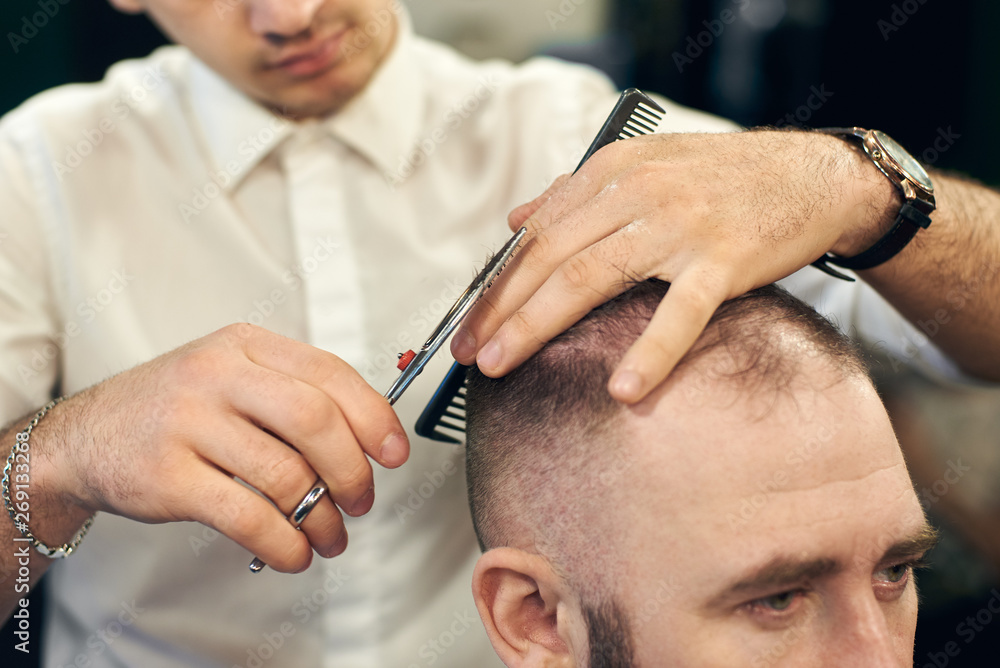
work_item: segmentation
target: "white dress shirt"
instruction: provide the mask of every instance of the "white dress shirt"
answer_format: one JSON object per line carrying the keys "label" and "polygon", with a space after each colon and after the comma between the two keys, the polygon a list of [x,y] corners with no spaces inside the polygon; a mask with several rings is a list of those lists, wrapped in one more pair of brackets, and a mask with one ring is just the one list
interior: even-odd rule
{"label": "white dress shirt", "polygon": [[[42,405],[53,393],[70,394],[235,321],[247,321],[322,347],[349,361],[381,393],[395,380],[395,353],[420,345],[487,256],[508,236],[505,215],[575,165],[618,97],[609,81],[593,70],[539,58],[519,67],[501,62],[473,63],[440,45],[416,38],[404,26],[393,52],[363,93],[329,120],[297,125],[281,120],[239,93],[179,46],[114,66],[101,84],[61,87],[33,98],[0,121],[0,417],[5,422]],[[499,665],[480,625],[470,592],[471,572],[478,553],[467,511],[461,450],[412,436],[412,458],[398,471],[375,470],[376,505],[366,517],[347,520],[351,538],[346,554],[329,561],[318,558],[303,575],[249,574],[250,553],[197,523],[146,525],[102,514],[77,553],[49,571],[50,605],[44,661],[46,666],[271,666],[348,668]],[[868,341],[880,341],[903,357],[955,376],[954,368],[865,286],[841,284],[808,267],[788,284]],[[402,424],[411,427],[451,360],[443,352],[396,405]],[[727,122],[665,102],[664,132],[732,130]]]}

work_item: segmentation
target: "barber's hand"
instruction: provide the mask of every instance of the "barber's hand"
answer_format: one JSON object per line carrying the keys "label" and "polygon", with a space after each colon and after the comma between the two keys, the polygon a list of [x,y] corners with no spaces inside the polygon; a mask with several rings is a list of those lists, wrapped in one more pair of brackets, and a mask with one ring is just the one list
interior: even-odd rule
{"label": "barber's hand", "polygon": [[697,339],[719,303],[789,275],[830,251],[849,257],[867,248],[881,235],[900,203],[890,182],[871,163],[840,139],[815,132],[751,132],[719,134],[653,135],[616,142],[596,153],[573,177],[562,176],[539,198],[514,210],[508,219],[512,229],[527,226],[529,238],[453,339],[452,352],[461,363],[478,365],[487,376],[503,376],[595,307],[627,289],[632,283],[654,277],[669,281],[672,286],[646,330],[620,362],[609,383],[610,394],[622,402],[637,402],[658,385]]}
{"label": "barber's hand", "polygon": [[[313,548],[323,556],[333,556],[345,550],[347,537],[339,507],[352,516],[367,513],[374,499],[372,470],[367,456],[386,467],[398,467],[407,459],[410,450],[404,431],[390,405],[347,364],[331,354],[244,323],[231,326],[182,347],[66,400],[46,418],[50,434],[63,443],[48,443],[49,450],[60,447],[50,486],[56,485],[72,503],[92,511],[107,511],[148,523],[194,520],[217,529],[281,572],[297,572],[309,566]],[[297,531],[285,519],[320,476],[330,489]],[[234,475],[255,487],[281,510],[234,479]]]}

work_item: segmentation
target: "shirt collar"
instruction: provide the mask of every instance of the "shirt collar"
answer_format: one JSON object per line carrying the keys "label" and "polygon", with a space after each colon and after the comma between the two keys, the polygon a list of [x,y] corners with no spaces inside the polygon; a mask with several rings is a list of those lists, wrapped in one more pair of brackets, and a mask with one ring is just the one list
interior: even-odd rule
{"label": "shirt collar", "polygon": [[232,177],[223,188],[228,191],[234,191],[245,177],[277,146],[294,130],[294,124],[280,117],[250,98],[196,58],[191,59],[191,108],[211,160],[210,170],[213,175],[224,170]]}
{"label": "shirt collar", "polygon": [[390,173],[396,169],[401,158],[409,154],[417,143],[424,118],[424,80],[419,71],[414,52],[414,37],[409,18],[404,9],[398,13],[398,31],[393,49],[366,88],[337,113],[323,122],[331,134],[369,160],[385,173]]}
{"label": "shirt collar", "polygon": [[[399,160],[416,145],[423,118],[421,99],[424,84],[418,73],[413,51],[414,37],[409,17],[402,8],[398,14],[398,31],[391,51],[366,87],[340,111],[321,121],[318,125],[373,163],[384,172],[391,173]],[[297,124],[283,119],[247,96],[198,59],[193,57],[191,67],[191,107],[213,165],[212,173],[225,169],[232,177],[225,190],[234,191],[246,175],[296,130]],[[300,124],[315,129],[317,122]]]}

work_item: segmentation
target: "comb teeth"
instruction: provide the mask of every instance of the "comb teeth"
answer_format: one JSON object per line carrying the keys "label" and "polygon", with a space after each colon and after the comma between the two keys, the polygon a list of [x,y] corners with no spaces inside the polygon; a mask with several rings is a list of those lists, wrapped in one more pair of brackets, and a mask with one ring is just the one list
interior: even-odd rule
{"label": "comb teeth", "polygon": [[465,367],[456,362],[452,366],[431,402],[427,406],[416,423],[416,434],[441,442],[462,444],[465,439],[466,406]]}
{"label": "comb teeth", "polygon": [[618,138],[623,139],[654,133],[655,127],[663,116],[643,103],[639,102],[626,121],[623,125]]}
{"label": "comb teeth", "polygon": [[633,114],[639,113],[640,114],[644,113],[654,118],[658,121],[662,118],[663,110],[654,108],[642,101],[640,101],[633,112]]}
{"label": "comb teeth", "polygon": [[458,391],[458,393],[449,403],[438,422],[435,429],[435,434],[446,437],[450,435],[448,432],[440,431],[441,428],[462,434],[460,438],[464,439],[466,419],[466,407],[465,402],[466,388],[463,384]]}

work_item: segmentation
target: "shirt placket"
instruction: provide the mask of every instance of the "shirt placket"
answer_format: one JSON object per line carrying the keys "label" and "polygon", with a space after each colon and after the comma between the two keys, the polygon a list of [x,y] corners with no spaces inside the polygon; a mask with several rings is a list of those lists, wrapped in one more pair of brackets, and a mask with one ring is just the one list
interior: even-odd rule
{"label": "shirt placket", "polygon": [[[309,343],[335,354],[356,368],[360,368],[365,352],[365,302],[354,236],[351,231],[346,193],[354,179],[345,178],[346,149],[319,126],[301,128],[282,149],[281,159],[287,185],[290,217],[297,255],[296,272],[304,287]],[[329,562],[323,561],[323,591],[314,591],[313,602],[322,601],[321,609],[324,644],[323,665],[331,668],[345,666],[377,666],[380,660],[376,638],[379,617],[371,580],[378,567],[371,526],[357,526],[366,521],[344,517],[352,537],[348,552]]]}
{"label": "shirt placket", "polygon": [[345,202],[342,147],[318,126],[304,129],[291,138],[281,155],[287,181],[289,205],[297,258],[295,270],[305,288],[309,341],[313,345],[329,351],[356,367],[364,357],[364,303],[361,280]]}

